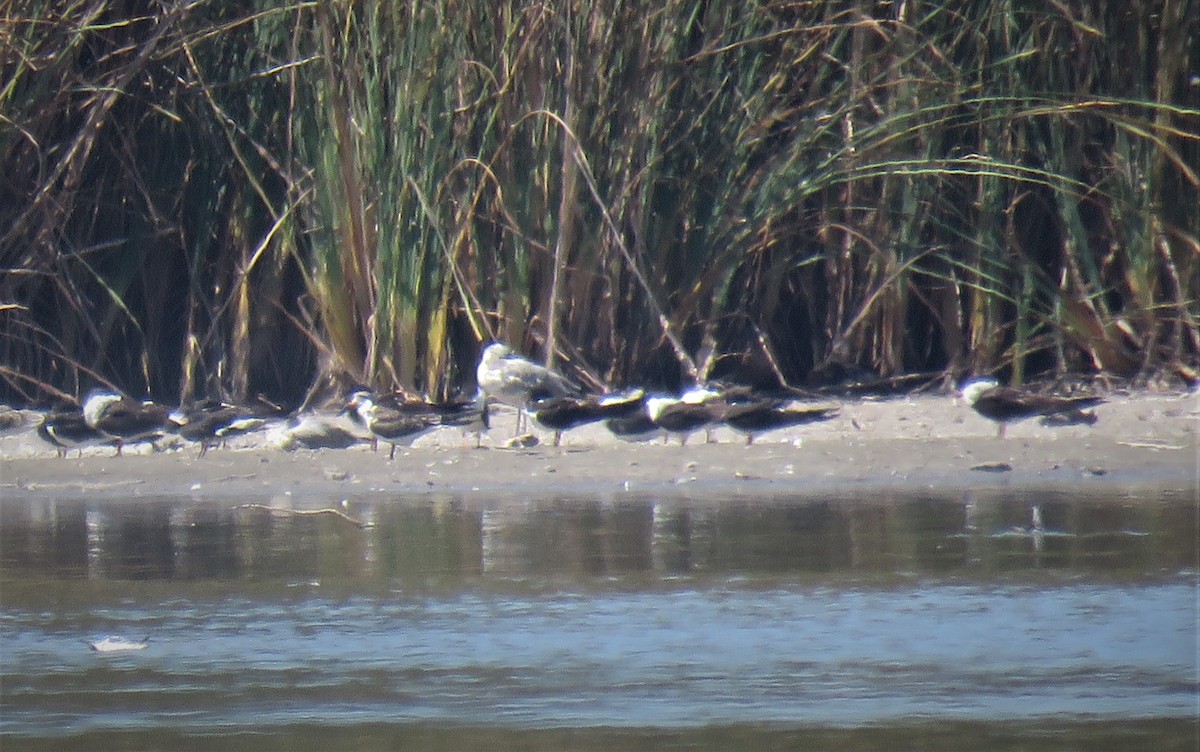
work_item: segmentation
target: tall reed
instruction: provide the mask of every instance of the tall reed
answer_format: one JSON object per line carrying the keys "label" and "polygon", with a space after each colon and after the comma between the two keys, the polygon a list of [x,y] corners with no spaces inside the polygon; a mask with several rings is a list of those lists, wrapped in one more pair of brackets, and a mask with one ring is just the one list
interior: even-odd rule
{"label": "tall reed", "polygon": [[926,2],[762,3],[604,0],[555,4],[298,0],[238,6],[179,0],[135,4],[22,1],[1,10],[0,162],[8,179],[0,190],[0,382],[7,397],[39,402],[105,381],[137,393],[247,397],[261,390],[289,402],[326,376],[441,395],[469,387],[480,342],[500,337],[596,386],[637,380],[663,384],[716,376],[800,384],[854,372],[997,372],[1014,380],[1075,371],[1197,373],[1200,278],[1200,90],[1190,66],[1200,52],[1194,0],[1167,0],[1155,14],[1139,6],[997,0],[955,5]]}

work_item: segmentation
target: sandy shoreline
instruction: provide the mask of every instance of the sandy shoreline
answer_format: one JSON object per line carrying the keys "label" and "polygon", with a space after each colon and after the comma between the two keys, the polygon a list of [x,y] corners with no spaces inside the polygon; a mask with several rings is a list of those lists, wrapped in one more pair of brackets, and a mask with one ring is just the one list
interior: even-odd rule
{"label": "sandy shoreline", "polygon": [[469,498],[528,498],[629,493],[716,498],[730,496],[870,495],[890,488],[903,491],[999,488],[1123,492],[1149,497],[1162,491],[1200,495],[1200,394],[1115,394],[1096,410],[1101,418],[1095,426],[1046,427],[1032,420],[1010,425],[1006,440],[995,438],[995,426],[949,396],[926,395],[882,401],[848,401],[835,421],[766,434],[749,448],[730,429],[720,428],[709,445],[697,434],[686,447],[656,443],[629,444],[615,439],[601,426],[584,427],[565,435],[562,447],[549,447],[550,433],[538,432],[544,444],[525,448],[502,448],[512,429],[511,415],[497,415],[481,449],[456,429],[442,429],[419,439],[412,448],[398,448],[395,460],[367,448],[282,451],[260,433],[230,448],[212,450],[201,459],[193,445],[116,457],[108,446],[87,449],[82,457],[60,458],[31,431],[0,438],[0,499],[99,496],[112,499],[181,496],[254,500],[284,494],[318,504],[349,497],[450,493]]}

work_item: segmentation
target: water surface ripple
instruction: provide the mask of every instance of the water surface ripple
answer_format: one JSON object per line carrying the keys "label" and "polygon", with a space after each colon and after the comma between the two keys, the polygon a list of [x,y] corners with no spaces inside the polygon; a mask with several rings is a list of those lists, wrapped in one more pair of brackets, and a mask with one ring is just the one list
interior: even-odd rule
{"label": "water surface ripple", "polygon": [[[808,728],[909,728],[916,724],[1005,724],[1044,728],[1080,723],[1150,723],[1151,738],[1184,747],[1197,711],[1197,607],[1194,509],[1182,499],[1135,505],[1125,501],[923,499],[874,504],[796,502],[702,508],[653,500],[545,500],[519,507],[370,499],[341,507],[349,517],[373,521],[362,529],[334,516],[252,515],[176,499],[134,504],[32,504],[4,507],[0,625],[0,733],[11,740],[62,739],[117,732],[259,734],[311,725],[346,728],[603,729],[694,730]],[[84,643],[108,634],[151,639],[143,651],[99,655]],[[1046,526],[1036,529],[1025,522],[1036,503]]]}

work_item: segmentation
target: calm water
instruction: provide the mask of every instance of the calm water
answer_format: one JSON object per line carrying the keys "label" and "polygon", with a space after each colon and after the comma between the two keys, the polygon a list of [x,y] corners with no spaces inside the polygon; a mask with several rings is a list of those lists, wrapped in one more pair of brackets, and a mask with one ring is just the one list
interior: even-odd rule
{"label": "calm water", "polygon": [[[1194,749],[1198,739],[1197,507],[1185,494],[1152,499],[955,495],[855,500],[617,498],[464,500],[444,496],[295,502],[288,498],[246,500],[250,507],[180,497],[149,501],[3,500],[0,512],[0,748],[65,748],[432,749],[897,749]],[[100,654],[85,643],[108,635],[150,640],[145,651]]]}

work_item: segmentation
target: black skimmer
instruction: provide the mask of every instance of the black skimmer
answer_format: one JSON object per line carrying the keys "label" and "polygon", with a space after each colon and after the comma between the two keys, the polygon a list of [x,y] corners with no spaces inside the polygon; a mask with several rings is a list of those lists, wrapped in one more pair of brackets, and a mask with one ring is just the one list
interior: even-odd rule
{"label": "black skimmer", "polygon": [[117,449],[117,455],[121,456],[123,444],[144,441],[153,442],[162,435],[167,423],[168,408],[150,401],[140,402],[116,393],[93,389],[84,402],[82,410],[84,418],[89,426],[114,439]]}
{"label": "black skimmer", "polygon": [[724,405],[719,392],[697,386],[685,392],[678,397],[659,395],[645,397],[645,410],[652,423],[669,434],[677,434],[680,438],[681,446],[685,445],[690,434],[696,430],[707,429],[722,417]]}
{"label": "black skimmer", "polygon": [[[1081,414],[1082,409],[1103,403],[1105,399],[1095,396],[1070,397],[1032,393],[1010,387],[1001,386],[994,378],[972,379],[962,385],[961,394],[965,401],[980,415],[998,423],[997,437],[1005,437],[1007,423],[1037,416],[1053,416],[1063,414]],[[1077,422],[1085,422],[1092,419],[1084,414],[1083,420]]]}
{"label": "black skimmer", "polygon": [[409,445],[418,437],[442,424],[442,416],[430,404],[422,402],[405,402],[377,397],[366,389],[353,392],[346,406],[351,417],[365,427],[373,436],[390,444],[389,460],[393,459],[397,444]]}
{"label": "black skimmer", "polygon": [[562,431],[602,420],[617,420],[643,412],[644,390],[636,389],[596,396],[582,397],[562,396],[550,397],[534,401],[529,407],[536,422],[543,427],[554,431],[554,446],[560,446]]}
{"label": "black skimmer", "polygon": [[664,431],[654,423],[646,412],[644,399],[641,408],[628,415],[605,419],[605,426],[614,436],[625,441],[636,442],[650,441],[664,435]]}
{"label": "black skimmer", "polygon": [[746,398],[730,399],[727,403],[722,417],[725,424],[736,431],[745,435],[747,446],[752,444],[757,434],[802,424],[828,420],[836,416],[840,411],[840,407],[833,405],[809,405],[765,397],[751,397]]}
{"label": "black skimmer", "polygon": [[519,433],[524,412],[530,403],[536,399],[547,399],[564,396],[581,397],[583,393],[582,389],[561,375],[519,355],[503,343],[493,343],[483,350],[476,372],[478,386],[489,400],[514,407],[518,409],[517,431]]}
{"label": "black skimmer", "polygon": [[78,449],[81,455],[83,446],[113,442],[110,438],[88,424],[80,410],[71,409],[69,410],[53,410],[46,414],[37,428],[38,435],[44,440],[54,446],[59,457],[65,457],[69,449]]}
{"label": "black skimmer", "polygon": [[178,435],[185,439],[200,444],[199,456],[204,456],[211,446],[224,443],[229,438],[254,431],[264,426],[267,420],[248,409],[221,402],[206,401],[187,408],[172,411],[168,417]]}
{"label": "black skimmer", "polygon": [[444,402],[429,402],[429,408],[438,414],[442,425],[458,427],[464,431],[474,433],[476,438],[476,448],[480,448],[481,444],[482,433],[489,429],[489,418],[486,395],[479,389],[473,397],[465,399],[454,399]]}

